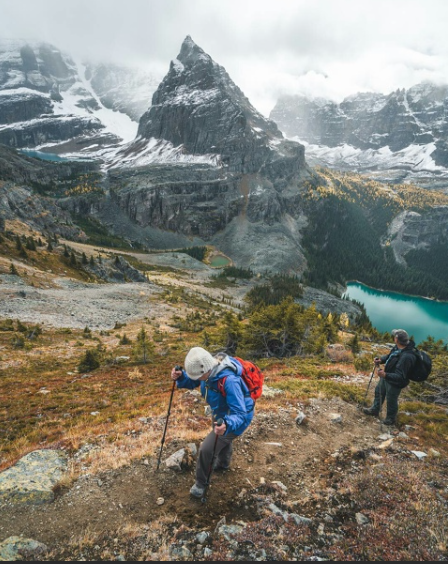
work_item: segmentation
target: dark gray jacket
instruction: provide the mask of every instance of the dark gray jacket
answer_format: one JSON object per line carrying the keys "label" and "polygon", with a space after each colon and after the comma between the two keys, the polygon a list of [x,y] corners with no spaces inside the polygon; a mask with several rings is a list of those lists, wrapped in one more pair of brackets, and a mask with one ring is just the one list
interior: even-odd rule
{"label": "dark gray jacket", "polygon": [[400,349],[396,346],[394,346],[390,353],[381,357],[381,363],[385,364],[386,380],[390,384],[399,388],[405,388],[409,383],[407,375],[416,363],[416,356],[414,352],[415,346],[415,341],[410,340],[409,344],[404,349]]}

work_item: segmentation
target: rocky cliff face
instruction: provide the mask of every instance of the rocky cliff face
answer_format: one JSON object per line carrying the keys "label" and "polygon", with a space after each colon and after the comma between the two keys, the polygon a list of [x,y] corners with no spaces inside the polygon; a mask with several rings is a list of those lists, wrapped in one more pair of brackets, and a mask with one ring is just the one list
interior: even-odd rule
{"label": "rocky cliff face", "polygon": [[68,153],[75,156],[86,153],[101,156],[101,149],[115,147],[134,138],[137,128],[137,121],[150,104],[151,97],[156,87],[156,77],[150,73],[139,70],[108,65],[81,64],[74,61],[71,56],[48,44],[43,43],[1,40],[0,45],[0,143],[17,148],[40,148],[45,151],[61,154]]}
{"label": "rocky cliff face", "polygon": [[[79,117],[71,115],[60,115],[56,107],[77,83],[77,71],[74,61],[52,46],[44,43],[26,44],[21,42],[0,42],[0,107],[1,111],[0,128],[0,143],[13,147],[33,147],[50,143],[56,144],[103,128],[102,124],[88,115],[84,121]],[[85,106],[92,106],[91,95],[84,97]]]}
{"label": "rocky cliff face", "polygon": [[429,210],[425,213],[419,213],[411,211],[404,211],[396,217],[395,217],[388,230],[388,237],[394,252],[395,258],[399,264],[406,267],[406,254],[411,250],[429,250],[433,245],[442,244],[448,240],[448,206],[438,206]]}
{"label": "rocky cliff face", "polygon": [[77,185],[81,176],[91,174],[99,175],[99,165],[93,162],[88,161],[54,162],[43,161],[39,159],[30,158],[20,153],[13,149],[0,145],[0,180],[7,181],[15,184],[37,189],[37,191],[51,193],[57,187],[59,193],[65,189],[70,189]]}
{"label": "rocky cliff face", "polygon": [[0,145],[0,231],[5,219],[11,220],[18,219],[34,228],[47,234],[55,234],[76,240],[82,240],[86,238],[84,233],[75,223],[69,213],[61,207],[54,196],[75,188],[80,182],[80,178],[86,178],[90,175],[97,178],[99,174],[98,166],[93,163],[83,162],[60,163],[48,162],[27,157],[10,148]]}
{"label": "rocky cliff face", "polygon": [[361,171],[374,171],[380,169],[400,169],[402,173],[395,178],[400,181],[411,172],[417,181],[419,176],[448,177],[448,146],[446,140],[448,129],[448,86],[438,86],[424,82],[407,90],[403,89],[388,94],[364,93],[351,96],[339,104],[323,99],[310,99],[300,96],[287,96],[280,98],[270,116],[287,136],[310,144],[306,152],[313,161],[326,165]]}

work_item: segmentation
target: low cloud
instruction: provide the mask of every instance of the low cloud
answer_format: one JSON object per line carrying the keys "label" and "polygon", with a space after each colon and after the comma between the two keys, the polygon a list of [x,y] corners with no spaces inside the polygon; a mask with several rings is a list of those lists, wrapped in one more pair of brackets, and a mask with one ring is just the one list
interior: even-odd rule
{"label": "low cloud", "polygon": [[189,35],[226,70],[258,109],[267,116],[281,93],[300,93],[331,98],[337,101],[352,93],[369,90],[387,93],[397,88],[407,88],[423,80],[448,83],[448,35],[445,28],[448,20],[448,2],[444,0],[374,0],[366,0],[356,3],[346,0],[243,0],[229,0],[219,3],[208,0],[88,0],[0,0],[0,38],[21,38],[47,41],[77,57],[156,69],[158,74],[168,70],[169,62],[177,56],[183,39]]}

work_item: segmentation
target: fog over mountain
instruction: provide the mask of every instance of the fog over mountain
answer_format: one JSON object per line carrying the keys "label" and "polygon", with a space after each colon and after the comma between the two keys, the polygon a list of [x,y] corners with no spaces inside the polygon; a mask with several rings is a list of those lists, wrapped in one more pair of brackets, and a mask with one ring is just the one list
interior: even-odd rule
{"label": "fog over mountain", "polygon": [[309,97],[321,97],[340,103],[345,97],[358,92],[378,92],[386,95],[398,88],[408,88],[427,80],[436,83],[448,83],[448,40],[445,23],[448,19],[448,4],[443,0],[374,0],[355,3],[348,0],[278,0],[210,2],[206,0],[172,0],[165,2],[150,0],[98,0],[94,2],[66,0],[62,3],[57,0],[0,0],[0,37],[46,41],[69,53],[76,59],[148,69],[162,78],[183,39],[189,34],[208,53],[223,65],[257,110],[267,117],[281,95],[300,94]]}

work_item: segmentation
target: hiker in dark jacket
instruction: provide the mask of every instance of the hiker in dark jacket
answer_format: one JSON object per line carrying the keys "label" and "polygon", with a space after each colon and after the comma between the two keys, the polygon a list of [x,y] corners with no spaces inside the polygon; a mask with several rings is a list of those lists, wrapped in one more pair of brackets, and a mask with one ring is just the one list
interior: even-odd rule
{"label": "hiker in dark jacket", "polygon": [[[192,389],[200,386],[201,393],[211,408],[214,424],[213,429],[204,440],[200,447],[196,472],[196,481],[190,490],[191,495],[198,498],[202,497],[205,490],[214,451],[215,451],[214,471],[225,470],[229,468],[232,452],[232,441],[246,430],[253,418],[255,404],[246,385],[241,377],[242,369],[241,365],[235,358],[220,354],[216,358],[202,347],[193,347],[188,353],[185,359],[185,370],[172,369],[171,378],[176,381],[177,387]],[[218,383],[225,377],[223,394],[218,388]],[[224,420],[220,426],[215,422],[219,419]]]}
{"label": "hiker in dark jacket", "polygon": [[416,362],[416,356],[413,352],[415,345],[414,341],[409,339],[408,333],[402,329],[394,329],[391,333],[394,339],[395,345],[389,354],[374,359],[375,365],[385,364],[384,369],[378,369],[379,381],[375,389],[374,404],[369,408],[364,408],[363,412],[368,415],[378,416],[385,399],[387,408],[386,417],[383,423],[389,426],[395,425],[398,412],[398,399],[402,389],[406,387],[409,383],[408,374],[412,369]]}

